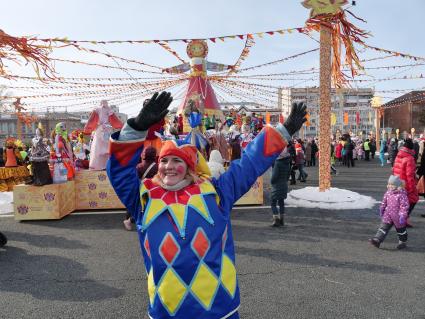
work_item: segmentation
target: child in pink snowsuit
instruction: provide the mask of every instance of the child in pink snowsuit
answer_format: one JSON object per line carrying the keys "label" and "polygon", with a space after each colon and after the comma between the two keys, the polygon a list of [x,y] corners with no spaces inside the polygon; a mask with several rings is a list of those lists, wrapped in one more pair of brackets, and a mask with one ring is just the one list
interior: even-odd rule
{"label": "child in pink snowsuit", "polygon": [[396,249],[402,249],[406,248],[407,236],[406,221],[408,216],[409,206],[409,202],[406,190],[404,188],[404,182],[397,176],[391,175],[388,181],[388,189],[384,196],[380,207],[381,225],[376,234],[373,238],[369,239],[369,242],[373,245],[378,248],[384,240],[392,226],[394,225],[398,234],[399,242]]}

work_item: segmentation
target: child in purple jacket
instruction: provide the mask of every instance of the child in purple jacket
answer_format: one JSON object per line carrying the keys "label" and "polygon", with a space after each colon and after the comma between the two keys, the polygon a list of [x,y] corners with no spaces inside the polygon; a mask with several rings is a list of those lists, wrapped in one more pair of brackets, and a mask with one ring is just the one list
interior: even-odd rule
{"label": "child in purple jacket", "polygon": [[407,236],[406,221],[408,216],[409,204],[407,193],[404,188],[404,182],[397,176],[391,175],[388,181],[387,191],[384,195],[380,208],[381,221],[381,225],[376,234],[373,238],[369,239],[369,242],[374,246],[378,248],[384,240],[392,226],[394,225],[398,234],[399,242],[396,249],[402,249],[406,248]]}

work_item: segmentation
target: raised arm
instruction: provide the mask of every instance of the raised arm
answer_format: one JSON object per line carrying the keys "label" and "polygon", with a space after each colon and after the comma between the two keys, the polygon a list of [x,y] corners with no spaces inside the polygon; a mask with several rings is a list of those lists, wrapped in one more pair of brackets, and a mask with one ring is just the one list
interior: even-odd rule
{"label": "raised arm", "polygon": [[221,205],[224,206],[226,211],[230,211],[234,203],[250,189],[258,177],[260,176],[271,166],[287,144],[287,142],[295,132],[299,130],[302,125],[305,121],[306,107],[303,103],[294,103],[290,114],[284,125],[280,124],[275,128],[269,125],[265,127],[255,139],[249,143],[243,152],[241,159],[232,161],[229,169],[216,180],[213,179],[221,200]]}
{"label": "raised arm", "polygon": [[98,112],[95,110],[93,110],[84,128],[84,132],[87,134],[89,134],[96,130],[98,124],[99,118]]}
{"label": "raised arm", "polygon": [[186,72],[190,70],[190,64],[186,62],[186,63],[181,64],[176,66],[164,69],[163,68],[163,72],[174,74],[177,74]]}
{"label": "raised arm", "polygon": [[110,158],[107,165],[107,172],[113,187],[118,196],[135,219],[141,211],[140,197],[139,192],[140,182],[137,175],[136,166],[139,160],[147,133],[149,127],[163,119],[168,112],[168,107],[172,100],[170,93],[162,92],[161,94],[155,93],[151,99],[145,101],[142,109],[137,117],[128,119],[123,129],[119,132],[114,133],[111,137],[110,144]]}
{"label": "raised arm", "polygon": [[214,63],[216,62],[211,62],[207,61],[207,63],[206,67],[208,71],[218,72],[232,69],[233,67],[234,66],[224,64]]}

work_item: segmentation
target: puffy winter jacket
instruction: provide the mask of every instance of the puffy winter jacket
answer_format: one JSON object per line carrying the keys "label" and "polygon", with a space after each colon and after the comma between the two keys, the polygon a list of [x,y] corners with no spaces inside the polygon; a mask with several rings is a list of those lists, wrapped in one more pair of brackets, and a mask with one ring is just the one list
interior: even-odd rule
{"label": "puffy winter jacket", "polygon": [[409,208],[409,203],[408,196],[405,190],[401,189],[402,190],[388,190],[385,194],[380,207],[380,211],[382,222],[388,224],[394,223],[397,228],[405,227],[405,223],[401,224],[400,221],[401,219],[405,221],[407,220]]}
{"label": "puffy winter jacket", "polygon": [[408,194],[410,204],[416,203],[419,199],[418,193],[416,187],[417,183],[415,174],[416,166],[414,156],[414,150],[409,149],[403,146],[399,151],[396,157],[393,168],[393,175],[396,175],[406,182],[405,188]]}

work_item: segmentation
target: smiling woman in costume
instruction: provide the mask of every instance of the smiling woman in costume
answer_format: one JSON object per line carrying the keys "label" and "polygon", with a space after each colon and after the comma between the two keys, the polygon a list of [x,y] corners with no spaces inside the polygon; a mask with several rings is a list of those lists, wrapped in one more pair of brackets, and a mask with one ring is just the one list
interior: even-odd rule
{"label": "smiling woman in costume", "polygon": [[136,118],[130,118],[122,130],[112,135],[110,144],[111,156],[108,163],[107,170],[114,189],[136,221],[144,262],[148,276],[149,312],[150,318],[200,318],[204,319],[239,318],[238,310],[240,302],[235,263],[235,255],[230,216],[233,205],[273,163],[286,145],[292,134],[299,130],[305,120],[306,108],[302,103],[294,104],[290,115],[284,125],[280,125],[276,128],[267,125],[246,148],[241,158],[232,162],[228,170],[218,178],[208,178],[200,174],[199,165],[202,161],[194,145],[181,145],[176,141],[165,141],[160,152],[158,173],[153,179],[146,179],[140,182],[135,171],[149,127],[163,119],[172,100],[170,93],[162,92],[159,96],[157,92],[142,109]]}

